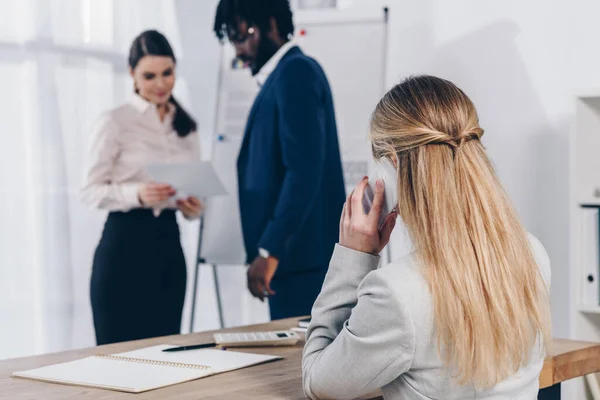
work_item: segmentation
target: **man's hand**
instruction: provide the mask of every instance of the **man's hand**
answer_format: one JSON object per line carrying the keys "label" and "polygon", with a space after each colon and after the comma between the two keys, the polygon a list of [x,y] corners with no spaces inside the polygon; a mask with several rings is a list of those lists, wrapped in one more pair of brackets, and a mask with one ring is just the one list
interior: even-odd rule
{"label": "man's hand", "polygon": [[247,278],[248,288],[254,297],[258,298],[264,302],[264,298],[276,294],[269,286],[278,266],[278,260],[273,257],[264,258],[260,257],[257,257],[248,269],[247,274]]}

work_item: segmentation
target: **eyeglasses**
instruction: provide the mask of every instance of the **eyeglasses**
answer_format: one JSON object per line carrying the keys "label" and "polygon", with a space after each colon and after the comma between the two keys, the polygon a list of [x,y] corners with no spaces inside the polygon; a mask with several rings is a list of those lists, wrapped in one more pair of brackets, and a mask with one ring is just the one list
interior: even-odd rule
{"label": "eyeglasses", "polygon": [[246,34],[243,35],[239,33],[232,35],[228,35],[230,42],[234,44],[240,45],[245,43],[249,38],[253,36],[255,32],[255,28],[253,27],[249,27],[246,33]]}

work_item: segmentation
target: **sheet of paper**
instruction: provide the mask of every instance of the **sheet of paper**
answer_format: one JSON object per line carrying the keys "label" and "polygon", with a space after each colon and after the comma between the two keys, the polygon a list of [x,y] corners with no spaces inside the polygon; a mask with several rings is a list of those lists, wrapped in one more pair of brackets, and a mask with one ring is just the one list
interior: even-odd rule
{"label": "sheet of paper", "polygon": [[177,346],[163,345],[159,345],[118,354],[119,356],[137,358],[165,362],[169,362],[210,366],[212,373],[217,373],[234,370],[280,359],[281,357],[277,356],[240,352],[227,350],[213,349],[205,349],[189,350],[177,352],[163,352],[162,350],[168,348]]}
{"label": "sheet of paper", "polygon": [[155,365],[93,356],[70,362],[52,365],[37,369],[13,373],[14,376],[49,382],[61,383],[79,386],[98,387],[115,390],[136,393],[200,378],[212,374],[212,370],[205,370],[162,365]]}
{"label": "sheet of paper", "polygon": [[[178,346],[166,345],[157,345],[117,354],[113,356],[95,356],[64,363],[52,365],[27,371],[15,372],[12,376],[50,382],[90,387],[97,387],[127,392],[137,393],[200,378],[214,374],[235,370],[280,359],[279,356],[266,355],[238,352],[226,350],[202,349],[168,353],[161,350]],[[183,364],[201,367],[197,369]],[[139,360],[147,360],[152,362],[148,363]]]}
{"label": "sheet of paper", "polygon": [[158,164],[151,164],[145,168],[154,181],[161,183],[169,183],[177,192],[176,198],[180,198],[188,196],[194,196],[200,198],[204,198],[227,194],[227,191],[217,174],[211,162],[198,162],[194,163],[180,163]]}

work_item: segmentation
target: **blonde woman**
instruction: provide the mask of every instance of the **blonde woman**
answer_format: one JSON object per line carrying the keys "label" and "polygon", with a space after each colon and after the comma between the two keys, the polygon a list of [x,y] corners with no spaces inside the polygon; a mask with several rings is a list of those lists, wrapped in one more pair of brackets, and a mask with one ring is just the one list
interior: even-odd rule
{"label": "blonde woman", "polygon": [[405,225],[413,246],[413,253],[378,269],[379,253],[387,243],[396,220],[396,209],[378,230],[384,188],[381,180],[377,180],[373,207],[367,215],[360,204],[368,180],[363,179],[347,199],[341,219],[339,243],[336,247],[323,288],[314,306],[303,358],[303,380],[305,393],[311,398],[355,398],[381,388],[385,399],[535,399],[549,333],[549,297],[550,265],[545,250],[538,240],[527,234],[499,181],[480,141],[482,134],[475,108],[469,98],[452,83],[432,76],[408,78],[388,92],[376,107],[372,118],[371,137],[374,159],[390,159],[396,168],[397,187],[386,186],[384,190],[398,190],[397,213]]}

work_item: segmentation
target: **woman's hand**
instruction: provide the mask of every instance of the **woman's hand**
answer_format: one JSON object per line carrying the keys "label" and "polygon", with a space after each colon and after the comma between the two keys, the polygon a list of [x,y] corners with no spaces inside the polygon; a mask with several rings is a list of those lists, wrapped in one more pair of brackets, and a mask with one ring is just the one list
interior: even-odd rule
{"label": "woman's hand", "polygon": [[200,216],[204,210],[204,204],[196,197],[191,196],[186,199],[179,199],[176,203],[179,210],[183,213],[186,218],[191,219],[196,218]]}
{"label": "woman's hand", "polygon": [[172,196],[176,194],[175,189],[171,185],[164,183],[149,182],[141,184],[138,190],[138,197],[142,205],[147,207],[151,207],[162,203]]}
{"label": "woman's hand", "polygon": [[375,187],[375,192],[372,207],[369,213],[365,214],[362,203],[364,192],[368,182],[368,178],[364,177],[354,190],[348,197],[344,206],[340,223],[340,237],[339,244],[347,248],[366,253],[378,255],[389,241],[391,233],[395,225],[397,214],[396,208],[386,217],[385,221],[380,230],[378,228],[378,223],[382,210],[384,199],[384,186],[382,180],[377,180]]}

